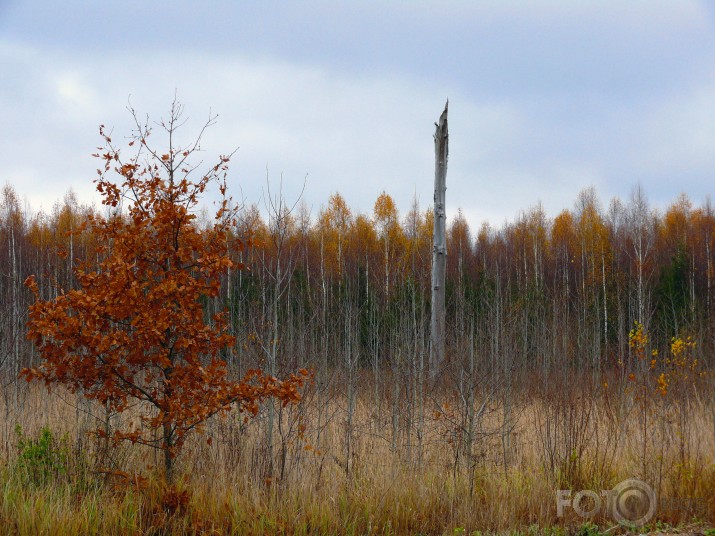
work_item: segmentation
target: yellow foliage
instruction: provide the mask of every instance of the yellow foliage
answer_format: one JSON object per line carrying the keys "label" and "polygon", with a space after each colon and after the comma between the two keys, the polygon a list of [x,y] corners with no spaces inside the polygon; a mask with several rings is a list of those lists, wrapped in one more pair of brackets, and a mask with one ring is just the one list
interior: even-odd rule
{"label": "yellow foliage", "polygon": [[649,340],[647,333],[644,328],[644,327],[640,322],[636,321],[634,324],[634,328],[629,331],[629,346],[634,349],[636,356],[641,359],[645,358],[645,350]]}
{"label": "yellow foliage", "polygon": [[661,396],[665,396],[667,393],[669,381],[668,380],[665,373],[661,373],[659,377],[657,379],[658,386],[658,390],[661,395]]}

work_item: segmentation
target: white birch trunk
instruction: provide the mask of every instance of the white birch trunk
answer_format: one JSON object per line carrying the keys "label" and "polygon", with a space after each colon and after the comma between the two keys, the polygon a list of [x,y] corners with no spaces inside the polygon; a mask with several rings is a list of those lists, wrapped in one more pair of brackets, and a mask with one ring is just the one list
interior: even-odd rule
{"label": "white birch trunk", "polygon": [[430,374],[433,381],[437,377],[444,363],[445,355],[445,319],[446,315],[445,302],[446,248],[446,214],[445,210],[446,178],[448,158],[448,101],[441,115],[434,134],[435,150],[435,177],[432,279],[431,333],[430,350]]}

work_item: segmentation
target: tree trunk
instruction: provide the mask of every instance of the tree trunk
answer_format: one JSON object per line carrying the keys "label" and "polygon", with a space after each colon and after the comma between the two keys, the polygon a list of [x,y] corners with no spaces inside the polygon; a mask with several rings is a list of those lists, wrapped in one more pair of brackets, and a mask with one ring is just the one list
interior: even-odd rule
{"label": "tree trunk", "polygon": [[448,106],[448,101],[436,127],[434,136],[435,146],[435,175],[433,249],[432,277],[431,333],[430,350],[430,373],[432,380],[436,379],[443,365],[445,356],[445,319],[446,315],[445,302],[446,246],[446,220],[445,205],[446,179],[448,155],[448,126],[447,122]]}

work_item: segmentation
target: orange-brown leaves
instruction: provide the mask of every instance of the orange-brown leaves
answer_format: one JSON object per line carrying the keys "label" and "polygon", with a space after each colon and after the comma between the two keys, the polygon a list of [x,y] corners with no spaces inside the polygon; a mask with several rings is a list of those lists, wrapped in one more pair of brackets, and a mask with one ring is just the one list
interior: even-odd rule
{"label": "orange-brown leaves", "polygon": [[[205,319],[204,300],[219,296],[221,275],[240,266],[232,256],[242,245],[238,242],[227,244],[234,219],[229,203],[223,202],[212,226],[204,230],[195,224],[199,196],[213,182],[218,182],[225,193],[225,183],[211,170],[195,182],[173,167],[175,150],[154,157],[155,163],[140,163],[141,152],[125,163],[101,129],[108,149],[98,157],[108,163],[96,182],[105,206],[126,206],[126,213],[117,212],[105,218],[90,213],[86,225],[97,243],[98,261],[85,262],[75,269],[77,288],[59,292],[54,300],[40,300],[37,283],[31,275],[24,284],[39,298],[29,311],[28,332],[43,359],[39,367],[21,373],[27,379],[62,384],[104,404],[112,411],[121,411],[138,399],[154,407],[153,416],[144,416],[144,428],[116,431],[114,441],[125,440],[150,445],[156,440],[152,430],[162,430],[162,448],[173,458],[191,430],[200,428],[205,420],[236,405],[243,411],[256,414],[260,400],[277,396],[285,405],[300,399],[298,390],[309,375],[303,373],[281,381],[252,370],[240,382],[231,379],[220,353],[231,351],[235,344],[223,313]],[[105,176],[113,171],[122,179],[119,185]],[[140,132],[141,147],[145,148],[146,132]],[[220,166],[223,170],[229,157],[220,157]],[[78,226],[73,220],[67,224],[71,230]],[[159,174],[159,169],[166,170],[167,178]],[[191,148],[182,153],[185,158],[192,152]],[[109,162],[118,162],[110,171]]]}

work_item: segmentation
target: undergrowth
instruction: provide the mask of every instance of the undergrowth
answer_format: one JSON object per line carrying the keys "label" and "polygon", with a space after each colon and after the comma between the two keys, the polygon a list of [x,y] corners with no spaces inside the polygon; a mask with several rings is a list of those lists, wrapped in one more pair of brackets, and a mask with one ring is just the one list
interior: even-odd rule
{"label": "undergrowth", "polygon": [[[577,422],[584,413],[545,410],[536,399],[524,399],[512,432],[510,460],[504,465],[502,435],[484,435],[471,459],[462,452],[455,461],[454,435],[444,434],[444,418],[426,422],[421,457],[408,457],[376,428],[369,401],[357,402],[351,464],[345,464],[345,422],[335,417],[327,421],[311,399],[300,409],[299,434],[277,435],[284,443],[274,445],[274,464],[267,464],[262,416],[247,425],[238,417],[212,421],[203,436],[197,436],[177,460],[178,476],[171,486],[162,481],[161,460],[150,448],[124,444],[108,450],[93,433],[92,418],[78,417],[79,412],[38,390],[27,395],[23,407],[3,413],[16,421],[5,424],[0,477],[0,534],[36,535],[115,534],[211,534],[222,535],[287,534],[294,535],[331,534],[516,535],[590,536],[691,530],[709,535],[715,509],[715,456],[710,436],[712,412],[705,402],[689,406],[688,449],[677,439],[656,449],[661,436],[650,436],[644,460],[641,439],[630,422],[636,411],[617,421],[603,402],[595,400],[588,423]],[[645,527],[620,525],[602,511],[589,519],[580,518],[569,505],[563,517],[557,516],[556,490],[607,490],[627,478],[645,478],[657,492],[662,505]],[[343,402],[335,396],[329,405],[337,412]],[[282,422],[289,422],[292,415],[281,415]],[[568,449],[558,447],[568,437]]]}

